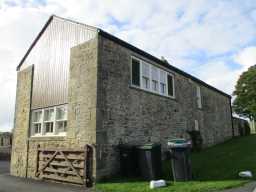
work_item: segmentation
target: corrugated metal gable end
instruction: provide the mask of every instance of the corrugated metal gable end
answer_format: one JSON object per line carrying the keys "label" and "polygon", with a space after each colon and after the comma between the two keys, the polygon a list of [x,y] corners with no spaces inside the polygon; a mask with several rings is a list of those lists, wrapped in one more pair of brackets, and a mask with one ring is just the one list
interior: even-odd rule
{"label": "corrugated metal gable end", "polygon": [[27,67],[27,66],[34,65],[33,93],[32,94],[32,109],[43,108],[56,105],[63,104],[68,102],[68,81],[69,75],[70,53],[70,49],[75,46],[79,44],[83,43],[97,36],[97,30],[86,25],[82,25],[77,23],[54,16],[52,16],[48,21],[39,35],[31,46],[18,69],[22,69],[21,70]]}

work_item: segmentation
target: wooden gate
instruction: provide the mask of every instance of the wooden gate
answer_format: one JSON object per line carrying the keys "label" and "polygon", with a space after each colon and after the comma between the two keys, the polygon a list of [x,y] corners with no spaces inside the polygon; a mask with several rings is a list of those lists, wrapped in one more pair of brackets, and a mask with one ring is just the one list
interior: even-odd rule
{"label": "wooden gate", "polygon": [[36,177],[43,179],[77,184],[84,185],[87,187],[92,187],[92,171],[93,153],[93,149],[90,145],[86,145],[84,149],[77,150],[75,149],[51,149],[49,148],[45,149],[38,146],[37,151],[37,166]]}

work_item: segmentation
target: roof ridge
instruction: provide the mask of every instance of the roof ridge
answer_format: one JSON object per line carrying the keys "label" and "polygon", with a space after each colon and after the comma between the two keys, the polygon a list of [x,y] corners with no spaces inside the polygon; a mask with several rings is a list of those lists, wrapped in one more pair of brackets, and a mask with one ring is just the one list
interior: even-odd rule
{"label": "roof ridge", "polygon": [[147,57],[152,60],[178,73],[199,83],[228,97],[230,98],[232,97],[228,94],[214,87],[194,76],[174,66],[169,63],[167,63],[143,50],[139,48],[138,48],[131,44],[107,32],[99,28],[92,26],[66,18],[61,17],[53,14],[49,18],[46,23],[33,42],[24,56],[17,67],[17,71],[19,70],[25,59],[26,59],[30,52],[33,48],[50,23],[52,22],[53,18],[57,18],[66,21],[84,26],[95,29],[99,34],[115,42],[132,50],[138,52],[144,56]]}

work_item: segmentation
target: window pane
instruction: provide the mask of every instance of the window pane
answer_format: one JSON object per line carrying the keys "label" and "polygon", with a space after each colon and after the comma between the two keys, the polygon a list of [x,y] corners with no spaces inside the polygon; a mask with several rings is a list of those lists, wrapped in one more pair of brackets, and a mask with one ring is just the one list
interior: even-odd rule
{"label": "window pane", "polygon": [[161,94],[165,94],[166,92],[166,84],[162,83],[160,83],[160,92]]}
{"label": "window pane", "polygon": [[54,109],[47,109],[46,111],[45,109],[44,116],[44,121],[53,121],[54,119]]}
{"label": "window pane", "polygon": [[152,80],[152,90],[157,92],[158,90],[158,81]]}
{"label": "window pane", "polygon": [[61,121],[57,122],[57,131],[58,133],[62,132],[66,132],[67,130],[67,121]]}
{"label": "window pane", "polygon": [[149,89],[150,88],[149,83],[149,78],[145,77],[142,77],[142,87],[145,89]]}
{"label": "window pane", "polygon": [[173,76],[169,75],[167,76],[168,84],[168,95],[170,96],[174,96],[174,92],[173,81]]}
{"label": "window pane", "polygon": [[45,123],[45,132],[48,133],[53,133],[53,122],[49,122]]}
{"label": "window pane", "polygon": [[152,80],[158,81],[158,74],[159,76],[158,72],[158,68],[157,68],[153,66],[151,68],[151,76]]}
{"label": "window pane", "polygon": [[149,65],[143,62],[142,65],[142,76],[147,77],[149,78],[150,74],[150,69]]}
{"label": "window pane", "polygon": [[132,59],[132,78],[131,76],[132,80],[132,84],[138,86],[140,86],[140,62],[138,60],[134,59]]}
{"label": "window pane", "polygon": [[160,82],[166,84],[166,78],[167,76],[165,71],[161,70],[160,71]]}
{"label": "window pane", "polygon": [[57,117],[56,115],[56,120],[63,120],[67,119],[67,106],[61,106],[63,107],[58,107],[56,111],[57,115],[56,113]]}
{"label": "window pane", "polygon": [[33,122],[40,122],[42,119],[42,111],[34,111],[33,114]]}
{"label": "window pane", "polygon": [[38,124],[34,124],[34,133],[36,134],[40,134],[41,132],[41,124],[37,123]]}

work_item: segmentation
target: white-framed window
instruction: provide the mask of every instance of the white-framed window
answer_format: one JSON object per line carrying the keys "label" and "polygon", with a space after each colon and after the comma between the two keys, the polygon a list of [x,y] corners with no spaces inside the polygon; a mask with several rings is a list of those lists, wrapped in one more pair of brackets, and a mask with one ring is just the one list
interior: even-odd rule
{"label": "white-framed window", "polygon": [[148,91],[162,95],[170,97],[175,98],[175,96],[174,75],[155,65],[146,62],[140,59],[136,58],[132,56],[131,59],[131,85],[142,89]]}
{"label": "white-framed window", "polygon": [[200,86],[197,85],[196,88],[196,96],[197,102],[197,106],[200,110],[202,107],[202,103],[201,94],[201,90]]}
{"label": "white-framed window", "polygon": [[31,131],[31,136],[64,136],[66,135],[67,127],[67,105],[62,105],[58,106],[52,107],[36,110],[32,110]]}

